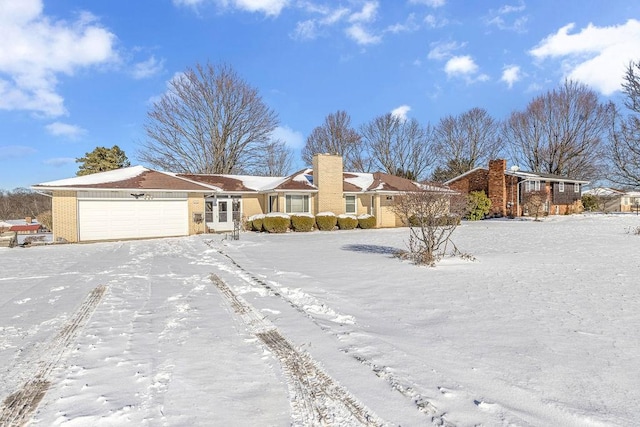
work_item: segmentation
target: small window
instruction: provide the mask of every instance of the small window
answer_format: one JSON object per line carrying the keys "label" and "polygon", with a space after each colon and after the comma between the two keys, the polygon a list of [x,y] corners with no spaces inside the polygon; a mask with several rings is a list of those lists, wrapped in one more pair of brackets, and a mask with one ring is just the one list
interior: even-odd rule
{"label": "small window", "polygon": [[278,210],[277,204],[277,195],[270,195],[268,199],[268,213],[275,212],[279,211]]}
{"label": "small window", "polygon": [[559,182],[559,192],[564,192],[565,190],[565,183],[563,182]]}
{"label": "small window", "polygon": [[575,193],[579,193],[580,191],[580,184],[578,183],[574,183],[574,191]]}
{"label": "small window", "polygon": [[309,213],[309,195],[286,195],[286,213]]}
{"label": "small window", "polygon": [[535,191],[540,191],[541,187],[541,182],[539,181],[534,181],[535,186],[534,184]]}
{"label": "small window", "polygon": [[346,195],[345,198],[345,212],[348,214],[355,214],[356,212],[356,196],[354,195]]}

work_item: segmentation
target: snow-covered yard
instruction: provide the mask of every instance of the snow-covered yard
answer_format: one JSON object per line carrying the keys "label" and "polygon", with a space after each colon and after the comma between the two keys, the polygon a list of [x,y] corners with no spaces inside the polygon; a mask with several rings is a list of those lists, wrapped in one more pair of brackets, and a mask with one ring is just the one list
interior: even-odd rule
{"label": "snow-covered yard", "polygon": [[0,425],[29,420],[36,426],[190,425],[259,426],[316,425],[508,425],[535,426],[636,425],[640,416],[640,236],[627,232],[640,224],[635,214],[552,217],[541,222],[498,220],[464,223],[453,236],[458,248],[477,257],[475,262],[447,258],[434,269],[418,267],[393,257],[393,251],[404,248],[408,232],[400,229],[274,234],[243,233],[238,241],[210,235],[140,241],[0,249]]}

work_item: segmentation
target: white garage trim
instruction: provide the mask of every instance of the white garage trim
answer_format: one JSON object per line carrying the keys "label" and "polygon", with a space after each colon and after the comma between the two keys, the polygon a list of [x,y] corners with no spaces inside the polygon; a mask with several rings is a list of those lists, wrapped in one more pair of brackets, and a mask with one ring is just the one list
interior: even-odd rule
{"label": "white garage trim", "polygon": [[188,202],[186,198],[161,199],[157,198],[140,198],[136,199],[129,195],[129,198],[111,197],[107,199],[101,198],[88,198],[78,199],[78,229],[80,241],[86,241],[181,236],[188,235]]}

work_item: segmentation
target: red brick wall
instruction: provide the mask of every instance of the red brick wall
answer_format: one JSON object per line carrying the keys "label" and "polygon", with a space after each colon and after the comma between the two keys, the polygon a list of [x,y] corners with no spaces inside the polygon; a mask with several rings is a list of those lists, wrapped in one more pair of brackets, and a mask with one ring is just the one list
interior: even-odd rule
{"label": "red brick wall", "polygon": [[479,169],[468,174],[456,181],[449,184],[449,187],[454,190],[464,194],[468,194],[474,191],[485,191],[486,194],[488,190],[488,171],[483,169]]}

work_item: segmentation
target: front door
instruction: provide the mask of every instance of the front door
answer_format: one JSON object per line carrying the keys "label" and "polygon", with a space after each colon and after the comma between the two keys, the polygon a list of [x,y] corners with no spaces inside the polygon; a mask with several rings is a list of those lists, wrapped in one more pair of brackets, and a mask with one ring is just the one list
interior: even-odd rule
{"label": "front door", "polygon": [[241,217],[241,197],[217,197],[217,198],[206,199],[205,210],[205,218],[209,231],[218,232],[232,231],[234,227],[234,221],[239,221]]}
{"label": "front door", "polygon": [[218,203],[218,223],[223,226],[230,221],[229,210],[229,200],[219,200]]}

